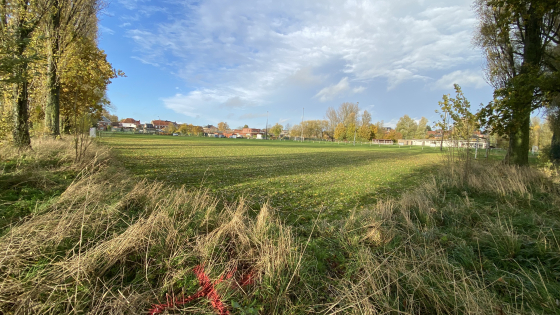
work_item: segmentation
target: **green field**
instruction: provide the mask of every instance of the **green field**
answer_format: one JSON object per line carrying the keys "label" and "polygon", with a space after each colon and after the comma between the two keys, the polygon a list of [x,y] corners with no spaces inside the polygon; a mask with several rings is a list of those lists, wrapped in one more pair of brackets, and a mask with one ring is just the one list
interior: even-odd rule
{"label": "green field", "polygon": [[339,218],[355,207],[374,203],[378,200],[399,194],[433,171],[433,166],[442,160],[439,148],[384,146],[341,144],[326,142],[267,141],[261,140],[129,135],[119,135],[101,140],[115,149],[121,161],[139,178],[147,178],[195,188],[204,187],[231,201],[243,196],[257,204],[267,201],[290,218],[306,221],[316,216],[315,211],[323,206],[327,216]]}

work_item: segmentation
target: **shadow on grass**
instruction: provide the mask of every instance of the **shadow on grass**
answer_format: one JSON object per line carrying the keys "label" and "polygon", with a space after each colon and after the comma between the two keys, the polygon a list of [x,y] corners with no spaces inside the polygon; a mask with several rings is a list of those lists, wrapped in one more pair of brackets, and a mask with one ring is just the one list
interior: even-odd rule
{"label": "shadow on grass", "polygon": [[399,152],[359,151],[351,152],[330,151],[326,152],[296,153],[272,155],[228,156],[223,157],[213,156],[185,158],[166,157],[161,160],[155,160],[153,156],[138,156],[131,160],[123,159],[126,165],[136,174],[170,182],[174,184],[185,185],[192,187],[199,187],[203,184],[218,187],[239,184],[261,178],[270,178],[295,175],[309,175],[319,173],[325,173],[333,169],[346,167],[349,171],[353,168],[371,164],[372,169],[376,167],[376,163],[384,163],[391,161],[408,160],[423,153],[416,150],[403,155]]}

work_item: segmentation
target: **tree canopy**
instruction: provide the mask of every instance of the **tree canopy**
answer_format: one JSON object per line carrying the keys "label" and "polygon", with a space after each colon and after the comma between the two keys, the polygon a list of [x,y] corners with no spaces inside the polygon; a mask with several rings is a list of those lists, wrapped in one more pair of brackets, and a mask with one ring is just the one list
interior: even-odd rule
{"label": "tree canopy", "polygon": [[484,51],[487,63],[486,72],[488,80],[495,87],[494,100],[480,111],[479,118],[484,126],[496,133],[509,138],[509,145],[507,158],[510,163],[520,165],[528,165],[530,126],[530,115],[532,111],[546,105],[547,97],[547,88],[550,84],[550,78],[544,66],[552,48],[560,43],[560,24],[558,19],[560,11],[560,2],[555,0],[532,1],[524,0],[476,0],[475,5],[479,20],[478,34],[475,41]]}

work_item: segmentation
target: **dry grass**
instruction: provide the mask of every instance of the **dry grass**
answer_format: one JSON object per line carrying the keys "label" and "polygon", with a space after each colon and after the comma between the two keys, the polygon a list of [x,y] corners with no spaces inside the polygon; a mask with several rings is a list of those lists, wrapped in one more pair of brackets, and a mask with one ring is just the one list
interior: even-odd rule
{"label": "dry grass", "polygon": [[[91,155],[80,175],[57,200],[41,213],[14,227],[0,239],[0,307],[5,313],[24,314],[53,314],[73,312],[124,314],[145,312],[150,306],[168,295],[180,296],[189,284],[193,294],[198,288],[193,283],[185,283],[192,275],[192,268],[201,264],[214,280],[234,269],[239,277],[251,271],[257,282],[267,284],[270,310],[286,309],[290,307],[278,279],[294,273],[299,253],[289,229],[281,224],[266,204],[254,215],[242,201],[217,208],[218,200],[203,191],[194,192],[183,189],[170,189],[159,183],[135,182],[122,172],[115,172],[95,155]],[[240,290],[224,287],[222,293],[227,298],[241,300],[252,293],[257,284]],[[208,312],[212,309],[202,301],[196,305],[201,311]],[[62,146],[45,154],[67,149]],[[35,146],[37,155],[42,148]]]}
{"label": "dry grass", "polygon": [[[388,313],[419,314],[527,314],[551,313],[558,312],[560,256],[560,247],[557,238],[560,226],[558,220],[560,201],[557,184],[535,169],[498,165],[473,164],[466,176],[461,164],[453,164],[441,169],[439,174],[427,180],[415,190],[403,194],[401,198],[380,203],[369,209],[355,213],[343,224],[340,233],[347,251],[356,253],[350,260],[352,275],[340,279],[334,301],[324,313],[359,314],[384,314]],[[530,217],[534,222],[527,222]]]}
{"label": "dry grass", "polygon": [[[317,220],[302,235],[283,223],[274,210],[266,203],[256,209],[243,199],[228,204],[206,191],[172,188],[160,182],[137,181],[111,159],[110,153],[101,148],[94,148],[79,166],[63,163],[57,167],[80,168],[79,174],[64,192],[41,210],[12,227],[0,239],[0,310],[5,314],[49,314],[72,313],[105,314],[145,314],[152,304],[195,293],[200,288],[192,270],[201,264],[212,281],[233,274],[216,288],[234,314],[490,314],[536,314],[557,312],[560,289],[559,202],[558,186],[543,174],[533,169],[473,163],[468,173],[458,164],[448,165],[414,190],[404,193],[400,198],[382,201],[363,209],[352,211],[349,217],[340,221]],[[40,164],[44,157],[56,155],[60,161],[73,161],[72,148],[66,142],[35,143],[31,165],[48,173]],[[212,307],[205,298],[169,311],[184,314],[213,314]],[[238,283],[250,273],[254,282],[249,285]],[[17,157],[7,152],[3,159]]]}

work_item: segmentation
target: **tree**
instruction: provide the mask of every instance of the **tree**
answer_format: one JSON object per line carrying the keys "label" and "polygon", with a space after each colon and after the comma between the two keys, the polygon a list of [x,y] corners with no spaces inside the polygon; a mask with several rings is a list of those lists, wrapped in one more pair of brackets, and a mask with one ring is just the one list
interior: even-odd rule
{"label": "tree", "polygon": [[370,140],[373,139],[380,139],[380,137],[378,137],[378,133],[379,135],[380,133],[379,127],[375,124],[371,124],[370,127],[371,132],[371,136]]}
{"label": "tree", "polygon": [[190,128],[188,127],[190,126],[185,123],[179,126],[178,131],[179,132],[183,135],[185,135],[189,134]]}
{"label": "tree", "polygon": [[98,48],[96,42],[90,38],[80,38],[76,40],[77,44],[72,46],[64,57],[65,67],[64,71],[60,75],[60,98],[59,96],[60,107],[58,113],[62,119],[60,124],[67,133],[75,118],[87,113],[94,114],[95,118],[100,118],[104,110],[110,103],[106,96],[106,89],[113,79],[119,75],[124,76],[122,72],[118,73],[113,69],[111,64],[107,60],[106,54]]}
{"label": "tree", "polygon": [[547,120],[551,134],[551,139],[549,153],[550,161],[556,166],[560,165],[560,45],[555,45],[557,46],[550,50],[550,54],[545,59],[545,64],[548,71],[547,85],[544,89],[547,97],[547,106],[546,110],[547,116]]}
{"label": "tree", "polygon": [[401,133],[403,137],[403,139],[412,139],[414,138],[417,131],[418,127],[417,123],[411,118],[407,115],[402,116],[397,123],[396,128],[396,132]]}
{"label": "tree", "polygon": [[[328,108],[325,117],[327,122],[326,123],[325,130],[330,136],[334,136],[336,129],[340,123],[343,123],[347,130],[351,123],[355,126],[359,125],[360,114],[358,103],[345,102],[340,105],[338,109],[335,109],[331,107]],[[371,115],[369,118],[371,119]]]}
{"label": "tree", "polygon": [[[78,38],[85,38],[96,39],[98,5],[96,0],[77,0],[73,1],[55,0],[49,1],[48,12],[45,17],[45,35],[47,43],[47,70],[46,77],[47,95],[45,109],[45,125],[49,134],[56,135],[60,134],[60,107],[61,79],[64,62],[60,62],[68,47]],[[78,41],[77,45],[83,44]]]}
{"label": "tree", "polygon": [[111,121],[112,122],[118,122],[119,120],[118,116],[117,115],[113,115],[105,109],[103,109],[101,115],[105,117]]}
{"label": "tree", "polygon": [[365,109],[361,117],[361,125],[369,125],[371,124],[371,120],[372,118],[370,113],[366,110]]}
{"label": "tree", "polygon": [[246,124],[242,127],[244,128],[248,128],[250,127]]}
{"label": "tree", "polygon": [[470,102],[466,98],[463,93],[460,86],[457,84],[453,84],[456,92],[456,97],[451,99],[450,100],[452,104],[452,109],[450,112],[451,117],[454,122],[454,133],[458,138],[466,140],[470,139],[473,133],[476,128],[476,119],[475,115],[470,112]]}
{"label": "tree", "polygon": [[327,124],[327,133],[331,136],[329,137],[334,138],[335,130],[339,123],[341,123],[340,119],[339,119],[337,111],[333,108],[329,107],[326,112],[325,117],[328,123]]}
{"label": "tree", "polygon": [[375,133],[370,124],[363,124],[358,130],[358,135],[360,139],[368,141],[372,139],[373,138]]}
{"label": "tree", "polygon": [[530,126],[530,115],[532,111],[544,105],[546,95],[542,89],[547,80],[543,65],[551,46],[560,44],[560,32],[558,20],[560,9],[560,1],[497,0],[477,0],[476,5],[478,17],[480,22],[476,42],[486,53],[487,67],[486,71],[489,81],[495,87],[494,99],[478,113],[481,122],[495,133],[507,136],[509,140],[507,159],[509,163],[520,165],[528,165]]}
{"label": "tree", "polygon": [[396,143],[399,139],[403,139],[403,135],[399,132],[395,131],[397,130],[392,129],[387,133],[384,134],[383,139],[387,139],[391,140]]}
{"label": "tree", "polygon": [[386,132],[386,130],[384,127],[384,121],[378,121],[373,125],[375,130],[375,134],[374,139],[385,139],[384,136]]}
{"label": "tree", "polygon": [[341,104],[339,108],[338,113],[339,118],[344,124],[347,128],[350,124],[358,125],[359,115],[359,108],[358,103],[354,103],[346,102],[342,104]]}
{"label": "tree", "polygon": [[449,125],[449,121],[452,119],[450,113],[452,109],[452,104],[450,101],[449,94],[443,96],[442,101],[439,101],[438,104],[440,106],[440,110],[436,110],[435,112],[440,115],[440,120],[435,122],[434,125],[437,129],[439,127],[441,130],[441,134],[440,151],[444,150],[443,149],[443,143],[447,129]]}
{"label": "tree", "polygon": [[290,137],[295,137],[293,138],[301,137],[302,132],[301,125],[297,124],[299,125],[294,125],[290,130],[289,135],[290,133]]}
{"label": "tree", "polygon": [[364,111],[361,118],[360,125],[358,129],[358,137],[363,140],[369,141],[370,140],[374,137],[374,133],[372,133],[371,124],[371,114],[366,110],[364,110]]}
{"label": "tree", "polygon": [[282,132],[283,128],[283,126],[278,123],[276,123],[270,130],[273,135],[277,137],[279,137]]}
{"label": "tree", "polygon": [[351,122],[346,127],[346,136],[345,138],[349,141],[353,141],[353,140],[357,134],[357,126],[355,123]]}
{"label": "tree", "polygon": [[417,128],[415,135],[415,138],[418,139],[425,139],[427,130],[430,127],[426,124],[428,124],[428,119],[424,117],[422,117],[419,122]]}
{"label": "tree", "polygon": [[203,127],[199,126],[193,126],[192,124],[190,125],[191,129],[191,133],[194,134],[198,136],[204,133],[204,131]]}
{"label": "tree", "polygon": [[164,132],[167,134],[172,134],[176,132],[177,131],[177,127],[173,123],[169,123],[164,129]]}
{"label": "tree", "polygon": [[3,83],[11,84],[12,92],[11,100],[13,104],[11,110],[13,117],[12,135],[15,146],[21,148],[30,147],[29,120],[29,87],[31,78],[30,67],[34,61],[38,61],[38,53],[33,41],[33,37],[46,10],[45,3],[38,1],[2,1],[0,5],[1,45],[0,75]]}
{"label": "tree", "polygon": [[229,129],[229,124],[228,126],[227,122],[220,122],[218,125],[218,130],[223,132]]}
{"label": "tree", "polygon": [[334,133],[334,138],[340,141],[340,140],[344,140],[346,137],[346,128],[342,122],[337,125],[337,126]]}

